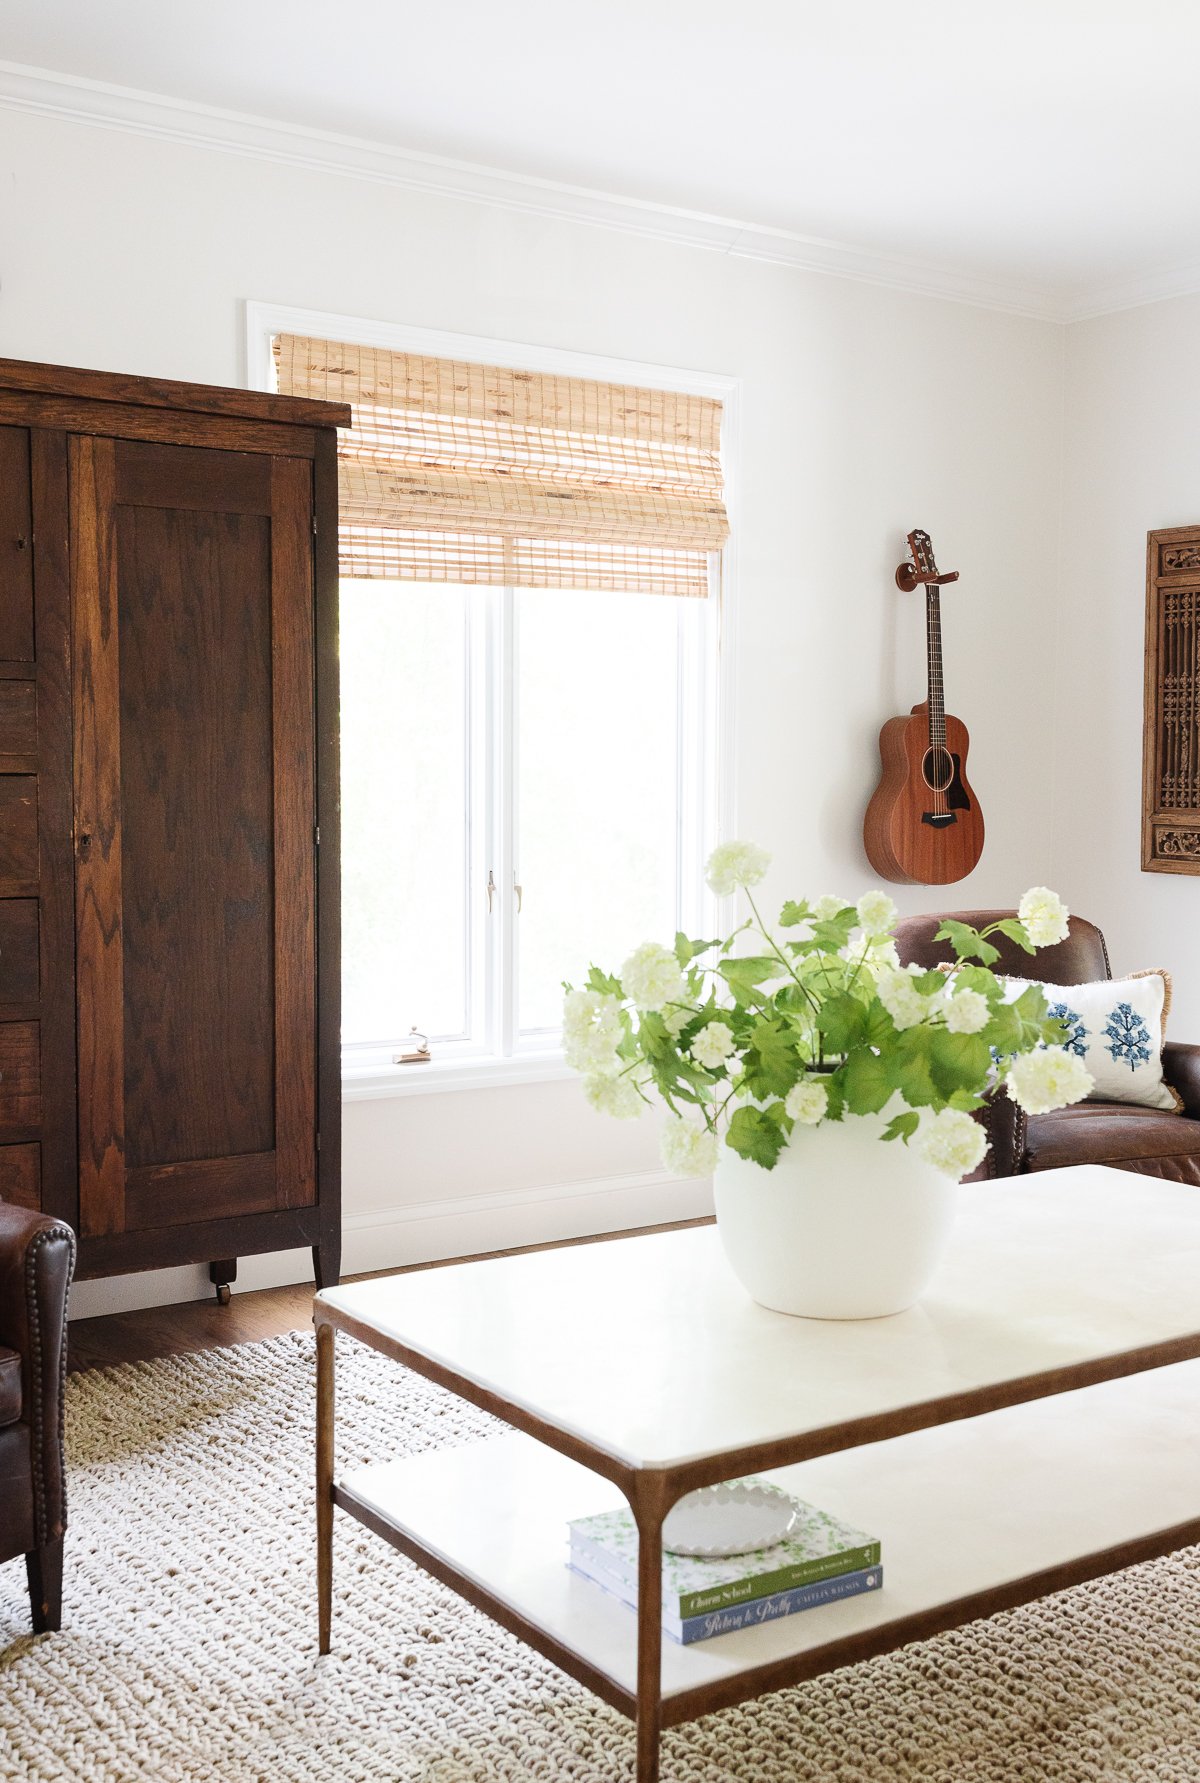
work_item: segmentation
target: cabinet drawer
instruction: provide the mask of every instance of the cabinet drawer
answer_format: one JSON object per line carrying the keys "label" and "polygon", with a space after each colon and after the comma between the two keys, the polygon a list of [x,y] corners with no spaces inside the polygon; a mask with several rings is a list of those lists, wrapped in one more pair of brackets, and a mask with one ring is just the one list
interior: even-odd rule
{"label": "cabinet drawer", "polygon": [[37,779],[35,775],[0,774],[0,897],[37,894],[38,886],[38,844]]}
{"label": "cabinet drawer", "polygon": [[0,899],[0,1004],[32,1002],[37,1000],[39,993],[39,924],[37,899]]}
{"label": "cabinet drawer", "polygon": [[39,1023],[35,1022],[0,1022],[0,1137],[23,1135],[30,1129],[38,1127],[41,1118],[40,1047]]}
{"label": "cabinet drawer", "polygon": [[40,1146],[34,1142],[28,1144],[0,1146],[0,1201],[17,1205],[40,1212]]}

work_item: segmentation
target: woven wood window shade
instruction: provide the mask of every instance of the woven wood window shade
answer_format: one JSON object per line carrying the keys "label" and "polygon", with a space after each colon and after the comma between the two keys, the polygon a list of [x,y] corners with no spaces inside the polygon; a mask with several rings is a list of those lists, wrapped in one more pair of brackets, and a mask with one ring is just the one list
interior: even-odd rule
{"label": "woven wood window shade", "polygon": [[719,453],[721,403],[708,398],[518,371],[282,334],[273,344],[281,393],[344,400],[353,407],[353,427],[339,436],[341,570],[346,576],[707,596],[709,556],[728,536]]}

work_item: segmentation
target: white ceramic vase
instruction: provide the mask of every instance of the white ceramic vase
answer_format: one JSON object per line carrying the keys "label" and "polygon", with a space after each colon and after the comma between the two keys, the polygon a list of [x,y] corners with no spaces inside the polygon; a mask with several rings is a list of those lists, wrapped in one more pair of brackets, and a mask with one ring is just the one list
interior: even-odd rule
{"label": "white ceramic vase", "polygon": [[717,1226],[728,1260],[739,1280],[757,1302],[779,1312],[819,1319],[865,1319],[895,1314],[914,1304],[930,1280],[950,1232],[959,1186],[900,1141],[884,1142],[880,1136],[893,1110],[797,1128],[771,1172],[722,1146],[714,1180]]}

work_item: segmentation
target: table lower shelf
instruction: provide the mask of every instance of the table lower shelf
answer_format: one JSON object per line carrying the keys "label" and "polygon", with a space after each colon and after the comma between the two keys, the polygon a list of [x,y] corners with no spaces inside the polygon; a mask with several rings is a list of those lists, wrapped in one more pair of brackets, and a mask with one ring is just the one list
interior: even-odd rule
{"label": "table lower shelf", "polygon": [[[1193,1361],[776,1470],[769,1478],[881,1539],[884,1589],[687,1647],[664,1638],[661,1683],[666,1726],[1193,1542],[1200,1540],[1200,1362]],[[431,1452],[339,1476],[335,1493],[341,1506],[408,1550],[429,1556],[432,1569],[496,1600],[518,1632],[620,1707],[632,1712],[636,1678],[635,1613],[566,1568],[567,1522],[623,1503],[612,1484],[526,1436],[514,1433],[484,1443]]]}

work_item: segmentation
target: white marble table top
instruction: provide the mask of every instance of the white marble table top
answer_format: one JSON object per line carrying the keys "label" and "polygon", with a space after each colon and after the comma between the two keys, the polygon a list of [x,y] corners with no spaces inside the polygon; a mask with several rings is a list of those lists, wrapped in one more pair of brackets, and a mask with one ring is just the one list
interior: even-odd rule
{"label": "white marble table top", "polygon": [[887,1319],[847,1322],[803,1320],[767,1311],[751,1301],[726,1264],[715,1229],[707,1227],[451,1266],[326,1291],[315,1304],[339,1312],[630,1465],[660,1468],[837,1425],[1200,1333],[1200,1190],[1096,1165],[963,1186],[953,1239],[930,1289],[917,1307]]}

